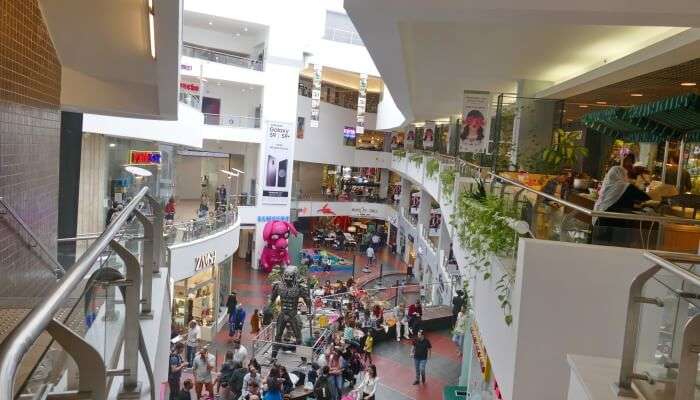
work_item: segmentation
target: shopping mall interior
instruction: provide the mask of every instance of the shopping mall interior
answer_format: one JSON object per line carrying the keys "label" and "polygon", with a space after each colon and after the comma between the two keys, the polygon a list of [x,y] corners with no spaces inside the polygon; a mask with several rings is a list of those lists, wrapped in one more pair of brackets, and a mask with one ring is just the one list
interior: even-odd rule
{"label": "shopping mall interior", "polygon": [[692,400],[700,397],[700,201],[700,3],[692,0],[590,0],[585,2],[484,0],[256,0],[168,0],[92,1],[0,0],[0,275],[0,399],[445,400]]}

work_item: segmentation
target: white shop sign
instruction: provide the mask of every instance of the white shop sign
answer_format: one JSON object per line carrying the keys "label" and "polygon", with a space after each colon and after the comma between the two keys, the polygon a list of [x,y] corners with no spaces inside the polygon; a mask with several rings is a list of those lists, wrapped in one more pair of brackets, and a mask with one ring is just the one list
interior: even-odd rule
{"label": "white shop sign", "polygon": [[205,253],[199,256],[195,257],[194,261],[195,265],[195,272],[197,272],[210,268],[214,267],[216,263],[216,251],[214,250]]}

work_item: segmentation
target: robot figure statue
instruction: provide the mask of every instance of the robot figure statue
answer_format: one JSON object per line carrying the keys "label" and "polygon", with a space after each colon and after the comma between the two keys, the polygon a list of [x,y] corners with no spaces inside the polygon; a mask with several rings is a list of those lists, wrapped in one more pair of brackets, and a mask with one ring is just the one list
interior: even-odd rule
{"label": "robot figure statue", "polygon": [[[304,300],[310,315],[311,309],[311,302],[308,289],[298,281],[298,274],[295,266],[287,266],[282,276],[282,282],[275,282],[272,287],[272,291],[270,299],[270,307],[273,307],[279,295],[281,302],[281,311],[277,318],[276,323],[275,342],[280,343],[287,325],[291,328],[297,345],[302,344],[301,321],[297,318],[298,310],[298,302],[300,298]],[[280,345],[273,345],[272,358],[276,359]]]}

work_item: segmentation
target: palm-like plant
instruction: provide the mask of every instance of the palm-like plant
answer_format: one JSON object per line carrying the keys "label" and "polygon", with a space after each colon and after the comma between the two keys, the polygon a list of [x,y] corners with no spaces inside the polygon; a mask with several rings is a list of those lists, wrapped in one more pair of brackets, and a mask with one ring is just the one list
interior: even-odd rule
{"label": "palm-like plant", "polygon": [[582,138],[582,132],[578,131],[566,132],[561,129],[554,130],[554,140],[551,146],[545,149],[542,153],[541,157],[544,162],[554,169],[559,169],[567,167],[574,167],[580,159],[588,156],[588,149],[578,143]]}

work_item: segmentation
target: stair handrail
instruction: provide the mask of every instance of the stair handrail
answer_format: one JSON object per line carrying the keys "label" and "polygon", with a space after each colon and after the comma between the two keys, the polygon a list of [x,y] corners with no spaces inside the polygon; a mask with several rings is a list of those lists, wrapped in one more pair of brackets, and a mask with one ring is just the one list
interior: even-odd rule
{"label": "stair handrail", "polygon": [[13,208],[7,202],[3,197],[0,197],[0,203],[22,228],[25,232],[35,243],[29,243],[31,247],[37,246],[40,250],[53,266],[53,270],[52,271],[57,278],[62,277],[65,273],[65,269],[38,238],[36,236],[32,230]]}
{"label": "stair handrail", "polygon": [[34,308],[13,330],[0,345],[0,400],[13,400],[15,377],[20,363],[25,353],[29,351],[31,346],[47,328],[62,305],[62,300],[70,295],[90,272],[94,263],[117,235],[130,218],[132,213],[140,202],[144,199],[148,191],[148,187],[143,187],[124,208],[118,216],[78,259],[44,301]]}

